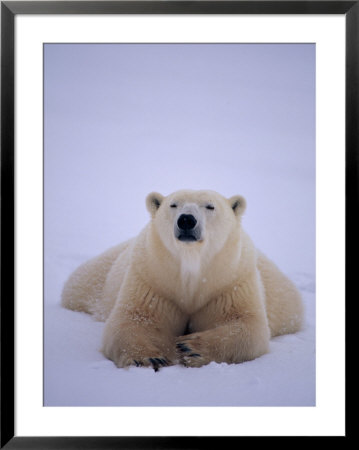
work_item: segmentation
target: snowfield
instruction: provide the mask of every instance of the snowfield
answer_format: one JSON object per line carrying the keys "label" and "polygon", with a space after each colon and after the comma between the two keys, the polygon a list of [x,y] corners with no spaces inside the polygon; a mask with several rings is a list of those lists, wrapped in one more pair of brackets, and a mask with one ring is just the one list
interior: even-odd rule
{"label": "snowfield", "polygon": [[199,368],[188,368],[181,366],[174,366],[163,368],[156,372],[151,368],[137,368],[119,369],[99,352],[104,323],[94,321],[89,314],[66,310],[54,302],[46,306],[45,347],[46,373],[45,382],[45,406],[315,406],[315,304],[314,279],[301,273],[293,278],[301,290],[306,308],[306,321],[303,330],[295,334],[276,337],[271,340],[270,352],[257,359],[239,364],[213,363]]}

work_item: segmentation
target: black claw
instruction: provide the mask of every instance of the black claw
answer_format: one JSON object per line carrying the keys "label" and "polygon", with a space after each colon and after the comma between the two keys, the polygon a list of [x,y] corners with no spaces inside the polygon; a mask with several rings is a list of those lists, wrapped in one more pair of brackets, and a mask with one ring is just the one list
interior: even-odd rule
{"label": "black claw", "polygon": [[193,353],[188,356],[192,357],[200,357],[201,355],[197,353]]}
{"label": "black claw", "polygon": [[189,352],[191,351],[189,347],[187,347],[187,345],[183,343],[177,343],[176,346],[181,352]]}
{"label": "black claw", "polygon": [[150,361],[155,372],[157,372],[159,369],[159,364],[157,360],[159,358],[149,358],[149,362]]}
{"label": "black claw", "polygon": [[167,358],[159,358],[158,360],[160,361],[163,366],[168,366],[169,364],[169,360],[168,362]]}
{"label": "black claw", "polygon": [[162,365],[166,365],[166,361],[165,363],[164,359],[158,358],[154,358],[154,359],[158,364]]}
{"label": "black claw", "polygon": [[[170,362],[167,358],[148,358],[154,370],[157,372],[161,366],[167,366],[171,363]],[[135,362],[136,367],[140,367],[143,366],[143,362],[137,360],[133,360],[134,364]]]}

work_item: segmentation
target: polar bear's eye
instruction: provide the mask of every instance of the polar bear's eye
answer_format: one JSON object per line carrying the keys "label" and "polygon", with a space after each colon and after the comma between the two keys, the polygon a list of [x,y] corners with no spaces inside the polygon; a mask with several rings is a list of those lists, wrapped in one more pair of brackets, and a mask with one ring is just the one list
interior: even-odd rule
{"label": "polar bear's eye", "polygon": [[215,209],[213,205],[208,204],[206,207],[206,209],[210,210],[214,210]]}
{"label": "polar bear's eye", "polygon": [[169,206],[172,208],[176,208],[177,206],[178,205],[174,203]]}

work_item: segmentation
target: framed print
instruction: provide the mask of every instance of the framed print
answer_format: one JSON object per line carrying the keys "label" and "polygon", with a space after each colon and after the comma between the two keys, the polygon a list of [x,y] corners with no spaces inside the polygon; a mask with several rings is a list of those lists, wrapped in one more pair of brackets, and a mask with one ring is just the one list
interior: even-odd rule
{"label": "framed print", "polygon": [[[358,175],[358,2],[332,1],[225,1],[1,2],[2,111],[1,116],[1,237],[1,446],[5,448],[195,448],[232,439],[256,436],[347,436],[345,391],[346,301],[353,291],[354,271],[352,249],[356,249]],[[239,266],[246,277],[234,275]]]}

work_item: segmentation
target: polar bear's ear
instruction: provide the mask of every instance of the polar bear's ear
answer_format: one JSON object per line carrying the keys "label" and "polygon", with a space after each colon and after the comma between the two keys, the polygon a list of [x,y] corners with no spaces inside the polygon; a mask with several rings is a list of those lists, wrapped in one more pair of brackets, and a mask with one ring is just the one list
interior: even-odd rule
{"label": "polar bear's ear", "polygon": [[246,200],[241,196],[238,195],[231,197],[229,200],[230,205],[236,216],[239,216],[243,214],[246,208]]}
{"label": "polar bear's ear", "polygon": [[154,192],[153,192],[149,194],[148,195],[146,199],[146,204],[147,208],[151,215],[153,217],[160,206],[164,198],[161,194]]}

